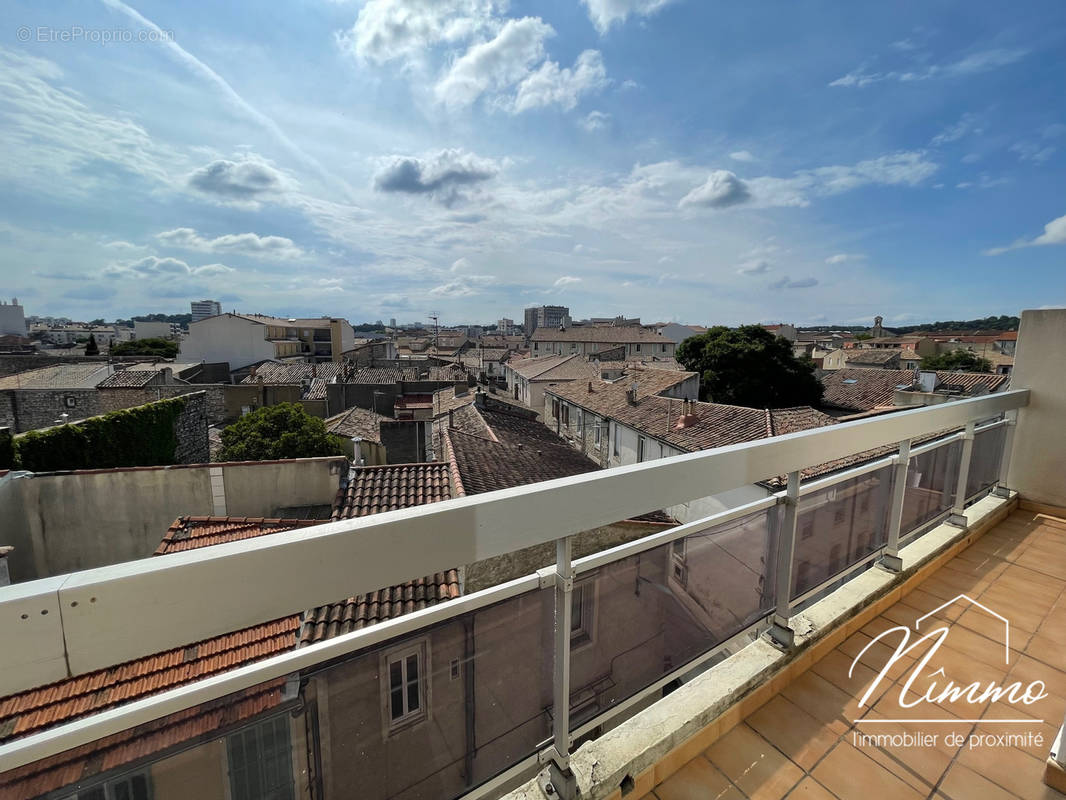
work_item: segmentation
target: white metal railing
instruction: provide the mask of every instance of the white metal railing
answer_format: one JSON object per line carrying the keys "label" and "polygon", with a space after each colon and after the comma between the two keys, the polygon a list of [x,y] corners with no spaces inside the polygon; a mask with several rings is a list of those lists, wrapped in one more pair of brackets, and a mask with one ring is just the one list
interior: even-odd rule
{"label": "white metal railing", "polygon": [[[570,594],[575,576],[744,516],[783,506],[777,533],[776,609],[771,616],[773,637],[787,644],[789,613],[812,593],[790,597],[797,504],[801,496],[891,465],[896,469],[887,541],[875,554],[887,568],[898,569],[899,521],[908,457],[974,434],[974,423],[1003,414],[1012,415],[1028,402],[1028,390],[1017,390],[752,442],[361,518],[0,588],[0,640],[15,645],[0,649],[0,696],[271,620],[428,574],[555,540],[558,563],[536,574],[299,649],[0,745],[0,772],[279,677],[289,675],[539,588],[554,587],[557,602],[553,737],[548,750],[558,791],[563,794],[572,740],[602,722],[605,714],[570,730],[568,681]],[[574,561],[570,557],[569,536],[628,517],[744,486],[781,474],[790,475],[787,489],[765,499]],[[800,469],[889,445],[902,451],[801,487]],[[911,449],[911,440],[964,426],[966,431]],[[615,715],[670,679],[667,675],[610,710]],[[1004,475],[1013,433],[1009,419],[981,429],[1007,424],[1002,470]],[[723,642],[670,674],[680,674],[728,644]],[[960,513],[966,498],[956,492],[954,512]],[[966,487],[965,463],[958,476],[960,488]],[[848,564],[846,572],[874,559]]]}

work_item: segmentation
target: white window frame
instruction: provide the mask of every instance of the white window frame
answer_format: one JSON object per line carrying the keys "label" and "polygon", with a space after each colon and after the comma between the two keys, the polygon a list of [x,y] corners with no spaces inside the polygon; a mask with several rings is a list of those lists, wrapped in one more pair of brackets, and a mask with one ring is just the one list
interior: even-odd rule
{"label": "white window frame", "polygon": [[636,459],[638,463],[642,463],[646,452],[646,437],[638,434],[637,440]]}
{"label": "white window frame", "polygon": [[[420,724],[429,718],[430,691],[428,678],[430,669],[428,640],[422,639],[389,650],[381,655],[381,684],[384,733],[386,737]],[[403,713],[397,717],[392,716],[392,667],[393,663],[400,663],[402,672],[401,678]],[[420,707],[414,710],[409,708],[409,695],[407,690],[411,682],[408,673],[408,657],[416,657],[419,673],[416,682]]]}
{"label": "white window frame", "polygon": [[571,650],[580,649],[592,644],[595,640],[595,618],[598,584],[594,577],[579,581],[575,581],[571,595],[572,618],[570,634]]}
{"label": "white window frame", "polygon": [[602,449],[602,423],[600,422],[593,423],[594,431],[594,443],[595,449],[599,450]]}

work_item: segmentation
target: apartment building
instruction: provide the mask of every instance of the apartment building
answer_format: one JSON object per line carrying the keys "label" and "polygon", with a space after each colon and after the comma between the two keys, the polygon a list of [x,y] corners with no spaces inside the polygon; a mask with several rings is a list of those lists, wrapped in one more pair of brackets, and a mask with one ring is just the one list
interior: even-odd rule
{"label": "apartment building", "polygon": [[570,311],[568,307],[548,305],[526,308],[524,312],[524,333],[526,337],[531,336],[536,329],[546,327],[554,328],[563,325],[569,327],[571,323]]}
{"label": "apartment building", "polygon": [[531,337],[531,352],[532,356],[557,355],[578,355],[587,356],[606,350],[624,347],[624,360],[640,360],[654,358],[674,358],[677,343],[653,331],[639,326],[581,326],[573,327],[538,328]]}
{"label": "apartment building", "polygon": [[209,363],[227,362],[232,371],[263,361],[290,358],[299,358],[318,361],[340,361],[344,352],[353,349],[355,344],[354,330],[346,320],[335,318],[282,318],[265,315],[226,313],[190,323],[188,335],[181,342],[181,359],[185,361],[203,361]]}
{"label": "apartment building", "polygon": [[191,301],[190,306],[192,322],[196,322],[209,317],[222,314],[221,305],[218,301],[210,300]]}

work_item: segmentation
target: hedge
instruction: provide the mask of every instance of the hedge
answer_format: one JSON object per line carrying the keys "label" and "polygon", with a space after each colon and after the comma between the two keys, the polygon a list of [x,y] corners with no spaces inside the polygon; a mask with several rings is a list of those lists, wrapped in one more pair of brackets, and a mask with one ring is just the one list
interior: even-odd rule
{"label": "hedge", "polygon": [[177,446],[176,423],[186,404],[186,397],[179,396],[87,419],[83,421],[38,431],[31,431],[14,438],[15,468],[38,472],[62,470],[167,465],[174,463]]}

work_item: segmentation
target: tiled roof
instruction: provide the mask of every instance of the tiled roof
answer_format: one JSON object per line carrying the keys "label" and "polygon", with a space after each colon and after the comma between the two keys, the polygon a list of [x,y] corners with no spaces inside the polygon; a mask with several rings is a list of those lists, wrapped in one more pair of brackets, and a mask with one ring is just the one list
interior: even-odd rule
{"label": "tiled roof", "polygon": [[[880,406],[892,406],[895,389],[912,387],[916,380],[916,373],[911,370],[892,370],[847,368],[828,372],[822,376],[824,391],[822,402],[824,406],[856,411],[868,411]],[[964,394],[979,394],[998,390],[1008,380],[1007,376],[993,374],[938,371],[937,376],[940,383],[959,388]]]}
{"label": "tiled roof", "polygon": [[421,366],[387,367],[364,367],[356,370],[345,378],[347,383],[362,384],[389,384],[401,381],[428,381],[451,382],[462,380],[467,376],[466,369],[456,364],[450,364],[442,366],[430,366],[423,361]]}
{"label": "tiled roof", "polygon": [[337,377],[340,373],[341,365],[333,362],[325,362],[314,364],[301,362],[289,363],[266,362],[256,367],[254,375],[250,374],[242,380],[242,384],[253,384],[258,383],[288,385],[299,384],[305,379],[309,380],[316,378],[331,380]]}
{"label": "tiled roof", "polygon": [[545,441],[521,442],[515,437],[506,441],[498,441],[452,429],[445,436],[446,444],[454,456],[463,487],[467,494],[475,494],[595,471],[599,469],[598,465],[559,439],[554,442]]}
{"label": "tiled roof", "polygon": [[146,386],[159,376],[159,371],[139,370],[127,370],[123,369],[114,373],[97,384],[97,388],[138,388]]}
{"label": "tiled roof", "polygon": [[905,347],[900,350],[900,357],[901,361],[908,361],[921,360],[922,356],[919,355],[914,349]]}
{"label": "tiled roof", "polygon": [[346,486],[341,487],[334,507],[333,519],[348,519],[445,500],[451,497],[447,464],[437,462],[425,463],[386,465],[358,467],[352,469]]}
{"label": "tiled roof", "polygon": [[899,359],[902,351],[899,349],[875,348],[864,348],[846,351],[845,359],[847,363],[878,364],[885,364]]}
{"label": "tiled roof", "polygon": [[690,378],[697,373],[658,369],[649,367],[632,367],[627,369],[624,376],[614,381],[591,380],[591,391],[588,382],[577,382],[548,388],[547,392],[603,416],[613,416],[616,412],[629,406],[627,392],[634,383],[637,385],[636,399],[658,394]]}
{"label": "tiled roof", "polygon": [[84,364],[62,364],[40,368],[10,375],[0,378],[0,389],[36,388],[51,389],[78,388],[92,388],[109,375],[111,368],[107,363],[91,362]]}
{"label": "tiled roof", "polygon": [[837,423],[836,419],[809,406],[767,410],[770,424],[770,435],[781,435],[828,426]]}
{"label": "tiled roof", "polygon": [[164,555],[213,545],[259,537],[265,534],[285,531],[320,523],[314,520],[260,518],[256,517],[224,517],[184,516],[178,518],[170,527],[153,555]]}
{"label": "tiled roof", "polygon": [[318,378],[313,378],[304,391],[301,399],[306,400],[326,400],[327,394],[327,383],[326,379],[320,377]]}
{"label": "tiled roof", "polygon": [[518,360],[511,359],[508,364],[514,371],[528,379],[533,379],[565,362],[577,359],[583,360],[579,355],[548,355]]}
{"label": "tiled roof", "polygon": [[367,409],[354,407],[326,419],[325,424],[328,431],[347,438],[358,437],[374,443],[381,443],[380,422],[393,419]]}
{"label": "tiled roof", "polygon": [[[450,569],[444,572],[322,606],[305,613],[300,634],[300,645],[310,644],[461,596],[457,569]],[[358,467],[351,468],[347,484],[339,492],[332,516],[334,520],[353,518],[445,500],[451,497],[448,464],[432,463]]]}
{"label": "tiled roof", "polygon": [[634,325],[624,326],[582,326],[563,329],[543,327],[538,327],[530,339],[535,342],[581,342],[604,343],[673,343],[653,331]]}
{"label": "tiled roof", "polygon": [[141,760],[180,744],[223,730],[281,705],[285,679],[280,679],[229,695],[224,698],[197,706],[20,767],[0,775],[0,797],[15,800],[40,796],[133,762]]}

